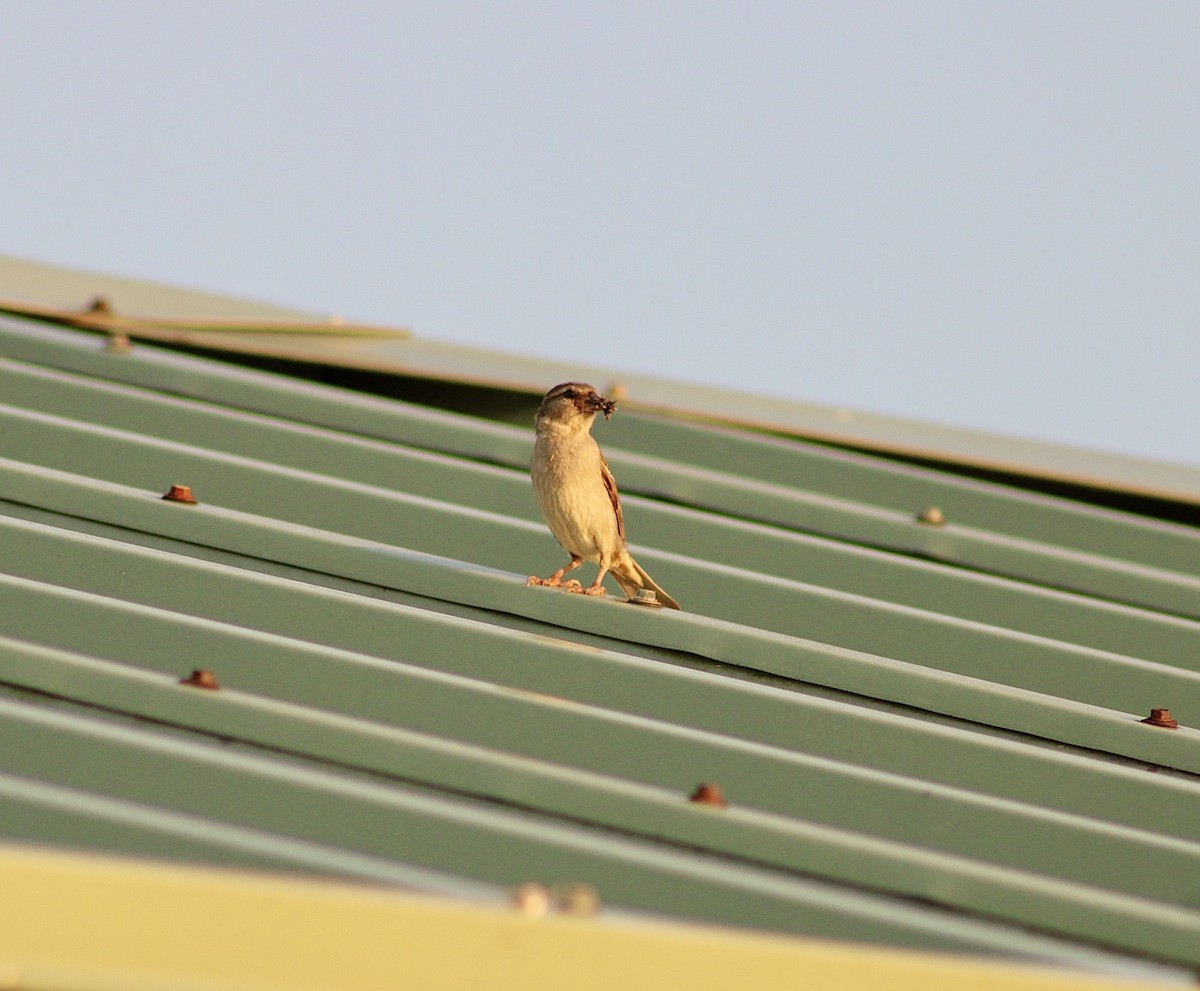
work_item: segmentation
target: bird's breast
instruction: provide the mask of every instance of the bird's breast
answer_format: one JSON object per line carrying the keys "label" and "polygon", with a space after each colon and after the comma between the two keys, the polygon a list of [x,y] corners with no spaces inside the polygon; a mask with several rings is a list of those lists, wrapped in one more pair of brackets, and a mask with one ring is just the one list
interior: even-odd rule
{"label": "bird's breast", "polygon": [[535,495],[542,514],[555,538],[567,550],[591,561],[597,560],[603,551],[611,551],[619,539],[614,511],[602,478],[600,454],[593,441],[590,445],[543,444],[540,437],[535,447],[532,473]]}

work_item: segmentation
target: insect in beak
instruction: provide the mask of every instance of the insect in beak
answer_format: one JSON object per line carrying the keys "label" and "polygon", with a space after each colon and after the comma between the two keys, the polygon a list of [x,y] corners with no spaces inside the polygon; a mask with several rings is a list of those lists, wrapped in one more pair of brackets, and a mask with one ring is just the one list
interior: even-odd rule
{"label": "insect in beak", "polygon": [[589,405],[597,412],[602,412],[606,420],[610,419],[616,408],[616,403],[597,394],[589,397]]}

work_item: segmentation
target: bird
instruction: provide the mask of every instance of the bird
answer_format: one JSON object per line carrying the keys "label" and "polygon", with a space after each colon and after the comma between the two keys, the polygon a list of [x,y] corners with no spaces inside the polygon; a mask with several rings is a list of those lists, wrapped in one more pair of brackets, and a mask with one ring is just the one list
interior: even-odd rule
{"label": "bird", "polygon": [[[537,504],[553,536],[571,557],[569,562],[546,579],[531,575],[526,585],[549,586],[590,595],[604,595],[603,577],[611,573],[631,601],[641,589],[651,590],[660,604],[678,610],[681,605],[654,582],[627,550],[622,509],[615,480],[591,431],[597,412],[610,419],[617,404],[599,393],[593,386],[579,382],[566,382],[547,391],[536,416],[536,437],[531,464],[532,483]],[[592,585],[586,588],[576,580],[563,581],[564,576],[586,561],[598,564],[598,573]]]}

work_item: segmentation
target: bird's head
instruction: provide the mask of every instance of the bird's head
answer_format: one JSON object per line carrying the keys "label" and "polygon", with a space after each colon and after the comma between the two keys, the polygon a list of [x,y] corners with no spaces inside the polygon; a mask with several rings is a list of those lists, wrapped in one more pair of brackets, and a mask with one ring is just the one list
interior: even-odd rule
{"label": "bird's head", "polygon": [[554,424],[566,426],[575,421],[590,425],[595,413],[603,413],[606,419],[611,418],[617,403],[604,397],[591,385],[578,382],[568,382],[556,386],[546,394],[539,408],[537,419],[539,424]]}

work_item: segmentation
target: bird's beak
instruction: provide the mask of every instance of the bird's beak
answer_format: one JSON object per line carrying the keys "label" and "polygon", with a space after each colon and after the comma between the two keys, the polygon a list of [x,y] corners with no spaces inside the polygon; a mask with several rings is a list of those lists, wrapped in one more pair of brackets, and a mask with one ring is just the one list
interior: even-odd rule
{"label": "bird's beak", "polygon": [[602,412],[606,420],[610,419],[616,407],[616,402],[608,399],[598,394],[593,394],[588,397],[587,403],[590,409],[594,412]]}

